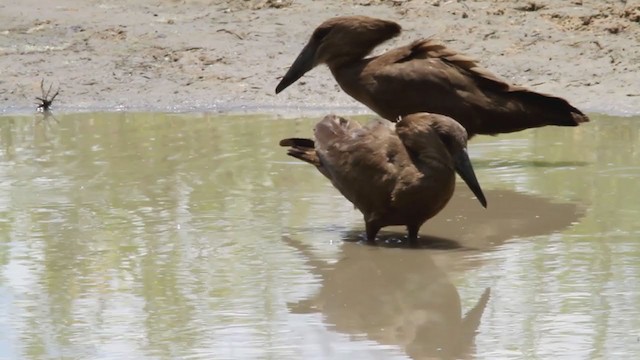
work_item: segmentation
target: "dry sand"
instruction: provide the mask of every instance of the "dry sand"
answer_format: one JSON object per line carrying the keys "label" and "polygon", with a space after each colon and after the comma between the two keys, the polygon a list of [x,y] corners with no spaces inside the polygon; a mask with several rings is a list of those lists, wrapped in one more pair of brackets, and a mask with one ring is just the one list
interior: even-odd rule
{"label": "dry sand", "polygon": [[427,36],[436,36],[453,48],[474,57],[496,74],[514,83],[566,98],[584,111],[623,114],[640,114],[640,0],[565,0],[561,1],[451,0],[331,0],[327,1],[293,0],[180,1],[172,0],[23,0],[0,3],[0,112],[27,112],[35,110],[34,97],[39,95],[40,79],[60,87],[61,92],[54,106],[57,111],[102,110],[143,110],[178,111],[201,110],[222,111],[241,110],[293,115],[313,110],[328,112],[369,112],[339,89],[326,67],[316,69],[278,96],[274,94],[275,86],[317,25],[332,16],[362,14],[398,21],[405,29],[401,36],[379,47],[377,52]]}

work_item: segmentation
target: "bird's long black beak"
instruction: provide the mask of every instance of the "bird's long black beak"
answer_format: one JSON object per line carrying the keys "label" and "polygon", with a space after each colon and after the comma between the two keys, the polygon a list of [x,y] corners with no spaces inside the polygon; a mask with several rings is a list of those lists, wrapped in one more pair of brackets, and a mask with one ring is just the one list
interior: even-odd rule
{"label": "bird's long black beak", "polygon": [[317,44],[309,42],[302,50],[276,88],[275,92],[277,94],[292,84],[313,68],[317,49]]}
{"label": "bird's long black beak", "polygon": [[487,202],[482,190],[479,184],[474,171],[466,149],[463,149],[454,159],[456,172],[457,172],[474,194],[483,207],[487,208]]}

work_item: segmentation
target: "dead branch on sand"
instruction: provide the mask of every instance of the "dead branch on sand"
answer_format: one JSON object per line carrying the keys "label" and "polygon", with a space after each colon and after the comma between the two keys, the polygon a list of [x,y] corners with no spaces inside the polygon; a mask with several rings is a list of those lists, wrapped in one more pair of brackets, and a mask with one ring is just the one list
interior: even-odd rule
{"label": "dead branch on sand", "polygon": [[59,87],[50,99],[49,95],[52,89],[52,84],[51,84],[45,94],[44,85],[44,79],[42,79],[40,85],[42,97],[36,97],[36,99],[40,101],[36,103],[38,112],[50,112],[52,104],[57,95],[58,95],[60,91]]}

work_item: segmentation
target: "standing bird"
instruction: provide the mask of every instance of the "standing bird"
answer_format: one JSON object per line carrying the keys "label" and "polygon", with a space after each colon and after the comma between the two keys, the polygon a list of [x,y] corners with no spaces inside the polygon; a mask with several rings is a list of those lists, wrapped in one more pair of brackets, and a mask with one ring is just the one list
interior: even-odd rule
{"label": "standing bird", "polygon": [[388,120],[395,121],[398,117],[418,112],[427,112],[441,114],[451,117],[462,124],[471,138],[476,134],[492,134],[513,132],[547,125],[574,126],[589,121],[587,116],[561,98],[535,92],[522,87],[510,85],[476,63],[473,59],[458,53],[431,39],[418,40],[408,45],[393,49],[379,56],[365,58],[376,46],[398,35],[401,30],[400,25],[394,22],[363,16],[330,18],[319,26],[276,88],[276,93],[281,92],[317,65],[327,64],[340,87],[348,94]]}
{"label": "standing bird", "polygon": [[426,113],[417,113],[402,117],[395,125],[383,120],[375,120],[362,128],[359,123],[332,115],[327,116],[316,125],[314,131],[315,140],[295,138],[285,139],[280,142],[280,146],[288,146],[289,155],[314,165],[364,215],[367,241],[374,242],[378,231],[383,227],[391,225],[406,225],[410,242],[416,244],[420,226],[443,209],[453,195],[455,184],[455,171],[460,175],[485,208],[486,200],[474,172],[466,151],[467,133],[461,125],[452,119],[442,115]]}

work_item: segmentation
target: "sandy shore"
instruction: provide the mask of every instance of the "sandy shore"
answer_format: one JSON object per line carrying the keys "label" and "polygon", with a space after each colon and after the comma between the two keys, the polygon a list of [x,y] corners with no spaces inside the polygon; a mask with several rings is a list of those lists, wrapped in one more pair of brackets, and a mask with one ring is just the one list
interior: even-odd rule
{"label": "sandy shore", "polygon": [[166,111],[210,110],[214,111],[245,110],[294,115],[312,110],[342,112],[369,112],[340,90],[325,67],[314,70],[277,97],[274,88],[315,27],[326,18],[340,15],[363,14],[398,21],[404,28],[402,35],[380,47],[377,52],[420,38],[434,35],[455,49],[479,59],[482,65],[511,82],[566,98],[585,111],[618,114],[640,114],[640,0],[507,1],[503,0],[454,1],[434,0],[324,0],[243,0],[230,1],[182,0],[56,0],[51,2],[26,0],[0,3],[0,112],[27,112],[35,110],[34,97],[39,95],[41,78],[62,90],[54,106],[57,111],[102,110],[157,110]]}

